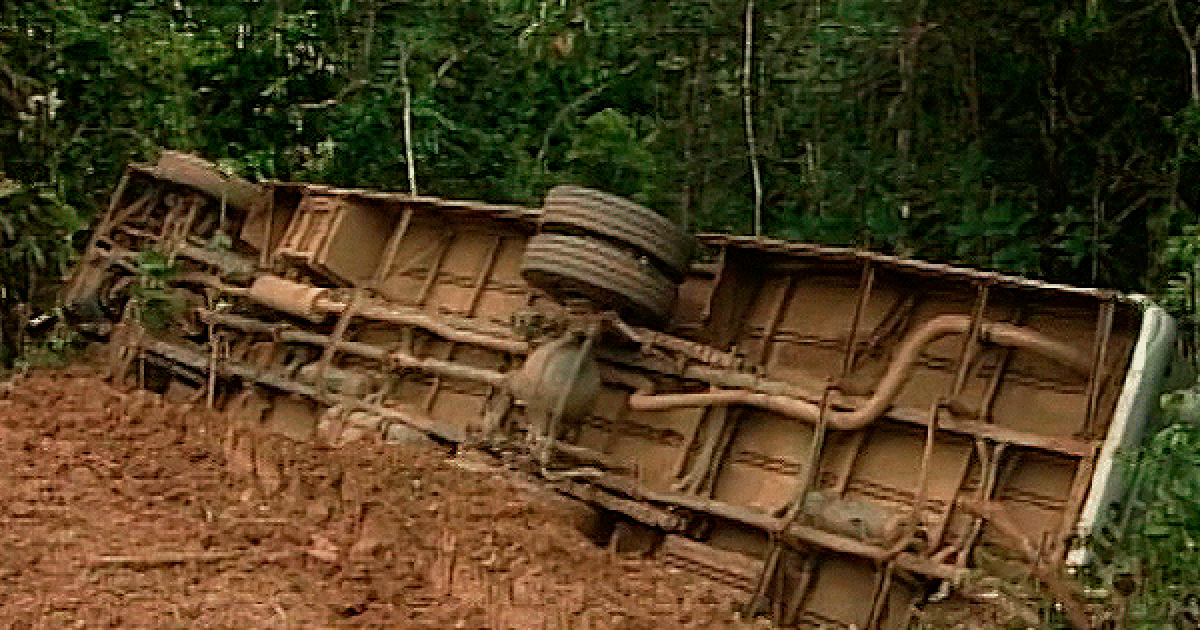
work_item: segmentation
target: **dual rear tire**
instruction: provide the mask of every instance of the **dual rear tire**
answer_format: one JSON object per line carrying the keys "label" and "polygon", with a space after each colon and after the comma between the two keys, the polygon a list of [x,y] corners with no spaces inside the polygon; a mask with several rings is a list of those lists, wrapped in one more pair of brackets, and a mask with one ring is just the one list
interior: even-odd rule
{"label": "dual rear tire", "polygon": [[532,237],[527,243],[521,271],[525,281],[561,301],[584,299],[602,308],[614,310],[633,322],[660,322],[669,316],[675,300],[678,283],[687,271],[693,247],[692,239],[682,228],[651,210],[627,200],[595,190],[561,185],[551,190],[546,197],[540,233]]}

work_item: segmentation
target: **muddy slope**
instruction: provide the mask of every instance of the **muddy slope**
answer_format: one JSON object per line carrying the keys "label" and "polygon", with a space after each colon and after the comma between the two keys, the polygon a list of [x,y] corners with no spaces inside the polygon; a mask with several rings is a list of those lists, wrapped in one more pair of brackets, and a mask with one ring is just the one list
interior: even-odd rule
{"label": "muddy slope", "polygon": [[398,447],[367,441],[337,449],[260,436],[250,445],[230,441],[223,419],[186,405],[172,405],[151,394],[119,391],[83,370],[38,373],[0,384],[0,628],[123,627],[254,628],[378,627],[558,629],[747,627],[733,620],[731,592],[646,560],[614,555],[593,545],[570,524],[577,513],[558,499],[521,483],[520,478],[450,459],[447,452],[431,446]]}

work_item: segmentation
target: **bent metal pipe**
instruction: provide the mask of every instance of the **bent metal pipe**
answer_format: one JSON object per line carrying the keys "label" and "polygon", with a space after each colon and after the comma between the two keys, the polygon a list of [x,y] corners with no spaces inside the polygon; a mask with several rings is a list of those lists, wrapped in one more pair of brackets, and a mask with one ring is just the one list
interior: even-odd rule
{"label": "bent metal pipe", "polygon": [[[864,405],[852,411],[830,410],[828,417],[830,426],[840,430],[856,430],[871,424],[886,412],[909,378],[922,350],[930,344],[947,335],[968,333],[972,318],[961,315],[942,315],[928,321],[905,339],[873,395]],[[714,389],[708,392],[673,394],[632,394],[629,399],[630,408],[641,411],[659,411],[680,408],[719,405],[744,405],[757,407],[814,424],[820,416],[820,405],[791,397],[737,389]],[[1090,361],[1084,353],[1029,328],[987,321],[980,326],[979,341],[1028,350],[1058,363],[1078,373],[1086,375],[1090,369]]]}

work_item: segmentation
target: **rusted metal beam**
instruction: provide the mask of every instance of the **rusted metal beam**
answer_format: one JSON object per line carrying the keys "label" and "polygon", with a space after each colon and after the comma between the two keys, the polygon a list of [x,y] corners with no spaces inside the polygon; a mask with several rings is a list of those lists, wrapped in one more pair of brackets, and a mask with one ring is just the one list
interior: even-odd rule
{"label": "rusted metal beam", "polygon": [[[1004,457],[1008,444],[1001,442],[994,445],[989,453],[985,456],[987,445],[981,440],[976,442],[976,446],[980,453],[981,460],[985,460],[982,465],[980,486],[977,490],[975,501],[983,503],[991,500],[997,490],[1016,467],[1020,456],[1019,452],[1013,453],[1005,463]],[[975,515],[970,527],[962,540],[956,555],[955,565],[961,568],[966,566],[970,553],[982,531],[984,519]]]}
{"label": "rusted metal beam", "polygon": [[[460,442],[466,437],[452,428],[438,423],[416,411],[388,407],[329,392],[319,392],[316,388],[296,381],[286,374],[226,362],[217,365],[218,375],[239,378],[245,381],[258,383],[281,391],[307,397],[327,405],[343,404],[352,410],[357,409],[374,413],[385,419],[395,421],[447,441]],[[166,342],[142,339],[136,347],[130,349],[135,353],[146,351],[160,356],[165,359],[202,372],[207,369],[207,358],[202,354],[182,349]],[[416,364],[412,369],[421,369]]]}
{"label": "rusted metal beam", "polygon": [[[987,281],[977,282],[977,293],[972,311],[970,327],[962,342],[956,361],[955,379],[945,401],[957,401],[965,387],[971,364],[975,358],[984,317],[987,307],[991,283]],[[954,491],[947,500],[945,509],[938,517],[932,530],[928,535],[930,553],[935,551],[940,547],[945,531],[954,512],[954,500],[966,479],[972,457],[972,451],[968,450],[961,461],[961,471],[954,477],[958,480]],[[914,497],[914,517],[919,524],[927,489],[928,466],[931,464],[933,444],[939,412],[943,408],[943,404],[934,404],[930,411],[926,448],[923,458],[920,479],[917,492]]]}
{"label": "rusted metal beam", "polygon": [[273,180],[266,183],[276,188],[307,193],[315,193],[361,199],[388,204],[403,203],[439,211],[511,221],[516,221],[530,231],[535,230],[541,214],[541,209],[511,205],[495,204],[474,201],[454,200],[423,196],[415,196],[405,193],[338,187],[327,185],[299,182]]}
{"label": "rusted metal beam", "polygon": [[1101,299],[1106,299],[1114,294],[1109,290],[1084,288],[973,269],[876,253],[858,249],[832,247],[774,239],[709,233],[697,235],[697,239],[705,244],[769,253],[786,254],[799,259],[814,258],[824,261],[858,262],[869,261],[883,267],[907,271],[915,274],[986,281],[994,285]]}
{"label": "rusted metal beam", "polygon": [[[506,375],[501,372],[443,361],[433,358],[419,357],[403,352],[360,342],[342,341],[339,345],[340,351],[381,362],[385,369],[400,369],[415,370],[457,379],[473,381],[498,386],[505,381]],[[201,312],[202,321],[247,331],[270,334],[280,341],[286,343],[298,343],[327,347],[331,341],[331,336],[290,328],[285,325],[271,324],[236,315],[207,312]]]}
{"label": "rusted metal beam", "polygon": [[[498,235],[490,247],[473,280],[471,288],[472,292],[465,314],[469,318],[473,317],[475,311],[497,257],[499,250],[503,243],[503,237]],[[443,385],[441,377],[435,377],[422,406],[428,411],[432,410]],[[445,347],[441,358],[446,361],[452,360],[458,344],[451,340]],[[435,265],[441,265],[444,255],[444,252],[439,255]],[[430,278],[436,278],[436,273],[432,268]],[[427,288],[423,286],[422,295],[427,295]],[[422,304],[425,298],[421,297]],[[449,250],[449,244],[445,248]]]}
{"label": "rusted metal beam", "polygon": [[869,617],[866,626],[867,630],[879,630],[886,607],[888,596],[892,586],[895,568],[895,562],[886,562],[881,572],[877,573],[877,579],[873,594]]}
{"label": "rusted metal beam", "polygon": [[1053,560],[1057,563],[1062,561],[1069,550],[1069,545],[1075,534],[1075,527],[1087,496],[1095,469],[1095,465],[1100,451],[1101,443],[1095,443],[1092,452],[1081,457],[1071,484],[1065,506],[1061,514],[1059,525],[1052,541],[1050,551],[1053,555]]}
{"label": "rusted metal beam", "polygon": [[[610,471],[618,471],[623,474],[627,473],[636,476],[638,472],[636,465],[627,461],[615,459],[612,455],[590,448],[577,445],[557,438],[549,447],[556,454],[564,454],[574,459],[601,466]],[[549,438],[535,436],[530,442],[535,447],[544,444]]]}
{"label": "rusted metal beam", "polygon": [[847,451],[839,467],[832,490],[838,498],[843,497],[851,477],[867,432],[872,429],[864,428],[853,432]]}
{"label": "rusted metal beam", "polygon": [[875,268],[870,261],[865,261],[862,265],[862,276],[860,280],[859,292],[843,354],[843,360],[839,378],[844,379],[852,369],[856,356],[858,331],[861,324],[862,318],[870,299],[875,277]]}
{"label": "rusted metal beam", "polygon": [[906,548],[911,540],[915,539],[917,533],[921,526],[928,488],[928,481],[931,471],[937,434],[939,414],[944,405],[944,400],[938,399],[931,404],[928,412],[924,447],[921,459],[916,487],[913,491],[913,499],[909,510],[908,521],[903,537],[894,543],[892,549],[899,550]]}
{"label": "rusted metal beam", "polygon": [[746,605],[746,616],[752,618],[758,616],[770,599],[779,599],[768,597],[768,592],[779,579],[778,575],[781,558],[784,552],[784,545],[772,534],[767,550],[762,569],[757,576],[750,600]]}
{"label": "rusted metal beam", "polygon": [[391,269],[402,242],[408,233],[414,212],[410,205],[406,205],[398,224],[393,230],[370,280],[370,287],[373,291],[377,291]]}
{"label": "rusted metal beam", "polygon": [[1055,568],[1042,565],[1039,561],[1039,551],[1036,545],[1026,537],[1021,529],[1011,517],[1002,505],[992,502],[984,502],[965,500],[960,503],[966,509],[981,518],[990,522],[1003,537],[1008,540],[1012,549],[1023,555],[1030,566],[1031,573],[1040,581],[1056,602],[1060,605],[1071,626],[1079,630],[1093,628],[1090,616],[1066,578],[1059,575]]}
{"label": "rusted metal beam", "polygon": [[876,352],[882,345],[885,339],[891,336],[904,327],[914,312],[919,301],[916,296],[910,294],[895,301],[885,314],[882,319],[871,332],[865,342],[864,351],[868,354]]}
{"label": "rusted metal beam", "polygon": [[342,312],[332,332],[325,344],[321,355],[318,361],[316,374],[318,391],[324,392],[327,386],[325,375],[335,356],[339,350],[351,321],[355,317],[359,305],[363,299],[364,288],[356,287],[353,291],[348,307]]}
{"label": "rusted metal beam", "polygon": [[681,354],[688,359],[709,366],[727,369],[736,367],[741,363],[741,359],[733,353],[722,351],[712,346],[700,343],[650,329],[635,327],[629,327],[637,340],[644,345],[658,347]]}
{"label": "rusted metal beam", "polygon": [[719,408],[710,408],[696,415],[695,420],[683,431],[684,439],[683,443],[679,449],[675,460],[671,468],[673,477],[679,479],[684,475],[686,465],[699,437],[700,428],[706,424],[710,416],[719,413]]}
{"label": "rusted metal beam", "polygon": [[773,305],[767,321],[762,333],[760,348],[756,362],[761,366],[765,366],[769,360],[773,340],[785,315],[795,289],[796,279],[794,275],[788,275],[782,288],[778,299]]}
{"label": "rusted metal beam", "polygon": [[[443,386],[443,379],[439,376],[435,375],[431,384],[420,406],[427,412],[432,411]],[[457,347],[456,343],[450,341],[441,346],[439,360],[449,363],[453,357]]]}
{"label": "rusted metal beam", "polygon": [[791,597],[780,621],[780,626],[789,627],[795,623],[811,589],[817,569],[820,556],[818,552],[812,551],[805,557],[798,580],[796,588],[792,591]]}
{"label": "rusted metal beam", "polygon": [[1080,433],[1084,436],[1091,436],[1096,428],[1097,421],[1096,414],[1103,381],[1105,377],[1104,368],[1115,316],[1115,298],[1111,297],[1101,305],[1097,315],[1097,325],[1094,342],[1091,354],[1092,358],[1090,374],[1088,380],[1085,417]]}
{"label": "rusted metal beam", "polygon": [[431,264],[418,295],[416,302],[418,306],[424,307],[435,284],[446,255],[457,237],[457,234],[453,232],[444,236],[439,243],[435,258]]}
{"label": "rusted metal beam", "polygon": [[[485,325],[480,321],[441,315],[434,316],[416,309],[382,305],[373,301],[360,306],[358,316],[361,318],[419,328],[449,341],[484,347],[501,352],[513,354],[528,354],[532,349],[529,343],[513,338],[508,330]],[[341,314],[349,307],[348,303],[319,297],[314,308],[321,313]]]}
{"label": "rusted metal beam", "polygon": [[680,516],[669,511],[655,508],[643,502],[619,497],[587,483],[564,479],[551,482],[552,486],[562,492],[578,499],[628,516],[642,523],[668,531],[679,531],[685,523]]}
{"label": "rusted metal beam", "polygon": [[796,522],[803,512],[803,508],[809,491],[818,472],[825,439],[829,424],[829,415],[830,395],[835,388],[832,382],[825,388],[820,405],[820,409],[810,442],[808,457],[797,480],[795,489],[784,515],[784,529]]}
{"label": "rusted metal beam", "polygon": [[721,446],[730,415],[736,411],[726,406],[712,407],[707,410],[705,416],[708,423],[705,442],[695,459],[690,470],[674,487],[676,491],[686,494],[694,494],[703,484],[713,465],[714,459]]}
{"label": "rusted metal beam", "polygon": [[962,342],[956,362],[955,378],[949,398],[954,399],[960,395],[966,383],[972,357],[973,351],[977,346],[983,322],[983,318],[987,305],[990,288],[990,284],[986,282],[978,282],[977,296],[972,311],[970,327]]}
{"label": "rusted metal beam", "polygon": [[957,481],[954,492],[946,502],[945,508],[941,513],[928,537],[928,547],[931,552],[936,552],[941,546],[955,509],[955,499],[967,481],[970,472],[973,455],[973,451],[968,449],[965,456],[960,461],[961,468],[957,472]]}
{"label": "rusted metal beam", "polygon": [[493,270],[505,238],[501,235],[497,235],[487,252],[473,283],[471,296],[469,300],[465,315],[469,317],[473,317],[486,287],[489,278]]}
{"label": "rusted metal beam", "polygon": [[728,460],[728,454],[741,424],[743,414],[741,410],[735,410],[730,411],[725,417],[718,439],[718,444],[715,455],[703,472],[699,485],[695,494],[702,497],[710,498],[714,495],[717,482],[720,476],[723,467]]}
{"label": "rusted metal beam", "polygon": [[[992,410],[999,392],[1000,386],[1015,349],[1007,346],[1001,350],[1001,355],[996,364],[995,371],[989,380],[978,413],[979,420],[990,423]],[[1014,310],[1010,324],[1019,325],[1024,314],[1024,307],[1019,306]]]}
{"label": "rusted metal beam", "polygon": [[263,237],[264,237],[263,246],[259,253],[259,268],[266,269],[270,266],[273,250],[274,227],[275,213],[276,209],[274,188],[267,188],[266,196],[267,200],[265,210]]}
{"label": "rusted metal beam", "polygon": [[684,508],[740,523],[766,531],[780,531],[781,539],[790,544],[813,545],[832,551],[856,556],[877,561],[895,560],[898,568],[936,579],[946,579],[956,583],[965,578],[968,572],[950,565],[936,563],[928,559],[909,552],[898,552],[805,525],[794,524],[781,532],[782,519],[753,510],[721,501],[674,493],[654,491],[639,485],[634,481],[612,475],[602,473],[589,476],[588,480],[597,485],[636,499]]}

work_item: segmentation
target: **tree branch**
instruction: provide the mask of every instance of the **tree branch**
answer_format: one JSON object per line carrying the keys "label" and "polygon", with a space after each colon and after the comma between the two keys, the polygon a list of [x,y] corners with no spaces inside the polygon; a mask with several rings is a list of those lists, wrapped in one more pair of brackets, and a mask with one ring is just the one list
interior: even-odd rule
{"label": "tree branch", "polygon": [[35,80],[18,74],[0,57],[0,76],[8,81],[7,87],[0,81],[0,98],[8,102],[17,112],[27,112],[29,108],[24,90],[22,89],[23,85],[36,84]]}
{"label": "tree branch", "polygon": [[368,10],[367,22],[363,45],[361,77],[365,79],[371,76],[371,60],[373,44],[378,7],[373,2]]}
{"label": "tree branch", "polygon": [[472,45],[460,50],[457,49],[439,65],[430,81],[430,87],[436,89],[439,83],[456,63],[464,58],[474,50],[479,45]]}
{"label": "tree branch", "polygon": [[418,195],[412,138],[411,111],[411,87],[407,71],[407,65],[409,57],[409,51],[407,45],[405,45],[400,67],[401,72],[403,99],[403,123],[406,163],[410,194],[414,196]]}
{"label": "tree branch", "polygon": [[89,560],[88,565],[93,568],[131,568],[140,569],[179,564],[198,563],[211,563],[244,558],[249,558],[266,562],[273,562],[292,558],[301,554],[297,551],[289,550],[266,552],[256,549],[240,549],[225,551],[180,552],[168,552],[139,555],[98,556]]}
{"label": "tree branch", "polygon": [[1165,0],[1173,24],[1176,29],[1187,52],[1189,60],[1191,103],[1200,105],[1200,63],[1198,59],[1197,46],[1200,41],[1200,25],[1198,25],[1194,35],[1189,33],[1179,12],[1176,0]]}
{"label": "tree branch", "polygon": [[754,128],[753,115],[752,83],[751,78],[752,71],[753,47],[754,0],[747,0],[745,20],[745,38],[742,85],[746,135],[754,188],[754,202],[753,219],[754,235],[762,235],[762,202],[763,198],[762,181],[757,152],[757,145]]}

